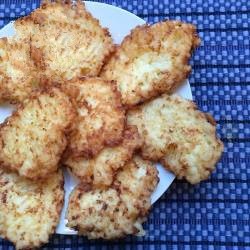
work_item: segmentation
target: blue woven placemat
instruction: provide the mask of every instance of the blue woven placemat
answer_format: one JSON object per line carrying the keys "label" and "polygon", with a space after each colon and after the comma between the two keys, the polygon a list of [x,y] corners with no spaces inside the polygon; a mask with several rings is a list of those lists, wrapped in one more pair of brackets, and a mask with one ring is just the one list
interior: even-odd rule
{"label": "blue woven placemat", "polygon": [[[124,8],[151,23],[166,19],[178,19],[196,24],[202,41],[201,47],[197,50],[191,62],[193,69],[190,79],[194,99],[202,110],[211,112],[218,123],[218,132],[225,145],[225,152],[216,170],[210,179],[196,186],[192,186],[183,181],[176,181],[159,201],[154,205],[148,221],[145,226],[148,235],[142,238],[129,237],[122,241],[107,242],[101,241],[89,241],[82,237],[55,235],[43,249],[210,249],[250,249],[250,128],[250,7],[250,1],[246,0],[161,0],[107,0],[99,2],[104,2]],[[39,1],[33,0],[0,0],[0,27],[15,19],[28,13],[39,5]],[[0,240],[0,250],[14,249],[8,241]]]}

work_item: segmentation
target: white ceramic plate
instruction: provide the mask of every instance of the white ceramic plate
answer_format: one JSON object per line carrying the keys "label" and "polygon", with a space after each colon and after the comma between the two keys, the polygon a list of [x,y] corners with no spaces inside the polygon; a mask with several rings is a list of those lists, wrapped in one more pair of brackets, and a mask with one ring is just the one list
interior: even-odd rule
{"label": "white ceramic plate", "polygon": [[[94,2],[90,2],[86,1],[86,6],[88,10],[92,13],[94,17],[98,18],[103,26],[109,28],[115,43],[119,44],[125,36],[129,33],[131,29],[139,25],[145,24],[144,20],[131,13],[117,7],[110,5],[102,3]],[[76,232],[66,227],[65,213],[68,201],[69,194],[75,186],[78,181],[73,177],[65,170],[64,172],[65,180],[65,205],[62,212],[60,222],[57,228],[56,232],[59,234],[76,234]],[[173,174],[164,169],[161,165],[157,164],[157,168],[159,172],[159,176],[160,180],[158,185],[155,191],[152,195],[152,204],[157,201],[168,188],[173,181],[175,177]],[[192,99],[192,95],[190,86],[187,80],[182,86],[176,93],[187,99]],[[1,122],[12,113],[14,107],[7,105],[2,105],[0,108],[0,122]],[[13,22],[11,22],[2,29],[0,31],[0,37],[6,37],[13,35],[14,31]]]}

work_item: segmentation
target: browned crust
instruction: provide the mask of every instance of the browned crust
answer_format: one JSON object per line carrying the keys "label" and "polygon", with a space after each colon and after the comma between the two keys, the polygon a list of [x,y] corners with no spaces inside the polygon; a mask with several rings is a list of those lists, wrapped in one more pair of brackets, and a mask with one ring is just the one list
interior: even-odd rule
{"label": "browned crust", "polygon": [[[214,169],[222,154],[223,150],[223,144],[216,134],[216,123],[213,117],[209,114],[199,111],[197,106],[194,102],[186,100],[176,96],[170,96],[164,95],[148,103],[139,106],[130,111],[129,116],[129,124],[138,125],[139,132],[145,142],[141,149],[141,154],[144,159],[155,161],[160,161],[167,169],[171,171],[180,179],[184,178],[190,183],[195,184],[208,178]],[[148,125],[145,120],[145,112],[152,113],[152,118],[156,124],[160,124],[157,133],[154,133],[152,125]],[[189,120],[194,122],[189,125]],[[159,115],[154,116],[158,111]],[[165,111],[161,112],[165,106]],[[176,115],[171,114],[175,111]],[[155,139],[150,140],[151,137]]]}
{"label": "browned crust", "polygon": [[[172,71],[162,71],[159,79],[153,80],[150,83],[151,87],[146,91],[142,91],[142,88],[138,85],[128,92],[129,93],[121,91],[124,105],[130,108],[137,104],[138,104],[155,97],[163,93],[172,93],[188,76],[191,71],[191,66],[187,65],[191,55],[191,51],[197,47],[200,43],[200,40],[197,35],[195,26],[178,21],[166,21],[151,25],[144,25],[136,27],[129,35],[125,37],[120,46],[118,46],[115,52],[104,66],[100,75],[108,79],[118,80],[118,85],[120,85],[122,80],[121,72],[127,68],[134,60],[145,53],[150,52],[165,53],[161,52],[162,48],[161,40],[167,39],[170,35],[178,29],[185,33],[189,36],[190,41],[188,41],[186,46],[191,43],[190,51],[186,49],[186,54],[181,55],[181,60],[177,63]],[[170,53],[174,57],[178,57],[178,52],[176,49],[172,49],[170,44],[167,53]],[[124,76],[124,81],[128,80],[126,72]],[[125,54],[126,59],[123,58]],[[120,55],[124,55],[121,58]],[[130,82],[125,84],[131,84]]]}
{"label": "browned crust", "polygon": [[[167,162],[164,158],[160,159],[161,164],[167,169],[171,171],[175,174],[176,174],[177,179],[186,179],[189,183],[194,184],[192,185],[197,184],[201,181],[208,179],[209,177],[215,169],[217,164],[221,157],[224,150],[224,145],[222,141],[217,137],[216,132],[215,133],[211,135],[216,143],[216,148],[219,153],[216,157],[212,159],[213,161],[209,164],[211,165],[204,166],[204,168],[202,172],[200,172],[200,176],[198,180],[195,180],[187,174],[190,167],[185,161],[181,161],[181,164],[177,166],[172,165]],[[206,120],[209,123],[214,127],[216,127],[216,122],[213,116],[209,113],[204,113],[200,111],[199,111],[198,107],[196,103],[192,101],[190,101],[191,106],[190,109],[197,111],[196,116],[197,118]],[[173,145],[173,147],[177,147],[177,145]],[[192,133],[189,135],[192,136]]]}
{"label": "browned crust", "polygon": [[[47,19],[51,17],[46,16],[45,11],[58,8],[63,8],[63,14],[68,15],[68,21],[62,20],[58,20],[50,22],[50,25],[60,25],[66,29],[79,29],[79,32],[82,32],[79,24],[69,21],[69,19],[76,20],[84,20],[91,21],[95,27],[99,29],[103,32],[102,34],[107,40],[103,42],[107,45],[106,46],[105,50],[103,50],[101,55],[99,64],[98,64],[96,69],[89,72],[84,72],[82,71],[80,75],[74,77],[91,76],[96,76],[100,71],[103,65],[110,53],[114,50],[114,46],[112,42],[112,38],[110,33],[107,28],[102,28],[98,19],[95,18],[86,10],[84,2],[79,0],[77,1],[46,1],[42,4],[40,8],[31,13],[31,20],[39,26],[47,25]],[[49,70],[49,66],[46,62],[46,55],[42,49],[36,49],[32,41],[32,47],[35,48],[31,50],[31,55],[36,64],[40,66],[44,70]],[[48,76],[47,72],[44,76],[46,78],[53,78],[53,73],[49,74]],[[40,56],[37,58],[37,50]],[[60,80],[64,80],[63,76]]]}
{"label": "browned crust", "polygon": [[[59,181],[51,191],[54,196],[53,202],[50,206],[54,206],[55,210],[50,210],[48,216],[50,216],[50,219],[54,219],[51,226],[50,230],[47,234],[51,235],[55,232],[57,224],[59,223],[60,217],[64,202],[64,180],[63,175],[61,169],[53,175],[60,175],[59,178]],[[48,242],[48,240],[42,239],[38,239],[35,241],[31,240],[28,242],[26,236],[26,243],[24,237],[21,239],[16,239],[7,236],[4,230],[0,230],[0,235],[5,239],[13,242],[17,249],[35,249],[43,244]],[[10,185],[12,181],[8,181],[8,179],[4,176],[10,174],[15,174],[8,171],[5,171],[0,168],[0,189],[4,189],[5,186],[9,186],[7,192],[5,189],[5,198],[8,192],[15,191],[10,189],[16,184]],[[46,179],[40,180],[37,183],[37,187],[36,191],[38,192],[41,199],[41,197],[45,198],[44,193],[43,187],[47,186],[48,182],[56,180],[51,176]],[[30,217],[32,217],[32,213],[36,213],[38,211],[30,209],[29,211]],[[17,177],[17,185],[20,185],[19,181],[22,180],[22,177]],[[5,202],[1,203],[4,206],[9,207],[6,199]],[[46,200],[41,200],[41,204],[41,205],[45,205]],[[2,198],[3,194],[4,193],[0,192],[0,201]],[[25,233],[32,235],[33,232],[22,232]],[[22,212],[20,215],[24,215]],[[8,220],[8,214],[6,214]],[[21,228],[17,228],[18,231]],[[19,246],[25,246],[25,248]],[[54,177],[58,178],[58,177],[54,176]],[[11,210],[11,206],[9,209]],[[29,180],[26,181],[29,182]]]}
{"label": "browned crust", "polygon": [[[20,112],[24,109],[25,105],[27,102],[31,102],[32,100],[36,100],[39,96],[44,94],[48,94],[53,97],[54,93],[53,89],[57,89],[61,91],[58,87],[52,86],[48,86],[41,89],[37,91],[32,91],[28,99],[27,98],[24,102],[16,104],[16,108],[13,112],[12,115],[6,118],[3,123],[0,124],[0,132],[2,128],[8,125],[9,125],[9,123],[17,117],[19,117],[19,112]],[[73,112],[71,112],[71,120],[73,121],[76,115],[74,110],[72,109]],[[68,128],[65,130],[69,132],[65,133],[68,134],[71,130],[71,124],[69,124]]]}
{"label": "browned crust", "polygon": [[[114,146],[119,144],[122,140],[124,128],[125,120],[126,119],[124,107],[122,106],[120,93],[117,88],[113,81],[109,81],[98,78],[93,78],[85,77],[77,80],[73,80],[62,86],[62,89],[70,96],[72,101],[77,109],[79,109],[79,105],[84,105],[81,107],[88,108],[88,116],[82,117],[78,116],[76,121],[75,128],[71,133],[70,137],[70,141],[67,147],[65,154],[65,159],[69,156],[73,158],[85,157],[86,158],[91,158],[98,154],[105,146]],[[94,86],[102,85],[108,88],[111,94],[112,98],[108,103],[104,103],[100,104],[96,109],[91,107],[87,101],[86,97],[82,97],[80,93],[79,93],[81,86],[87,86],[87,83],[91,88]],[[80,131],[78,127],[79,123],[87,125],[86,121],[89,117],[93,117],[93,119],[99,119],[103,120],[105,116],[107,119],[112,117],[112,119],[115,117],[114,121],[110,122],[108,120],[104,121],[102,127],[97,129],[93,129],[93,131]],[[107,107],[113,112],[113,117],[110,113],[109,115],[103,113]],[[76,138],[84,140],[80,143]],[[76,100],[80,98],[80,102]],[[108,122],[110,127],[107,126]],[[102,102],[105,100],[99,100]],[[98,98],[97,96],[94,98]]]}
{"label": "browned crust", "polygon": [[86,159],[82,157],[75,159],[70,158],[63,163],[69,167],[72,173],[83,183],[88,183],[92,185],[97,188],[105,188],[111,185],[117,172],[130,160],[131,160],[135,152],[141,147],[143,142],[135,126],[127,126],[124,132],[123,138],[122,142],[118,145],[114,147],[104,147],[102,151],[93,158],[91,159]]}
{"label": "browned crust", "polygon": [[137,157],[128,162],[125,167],[118,172],[117,179],[113,185],[107,189],[103,189],[92,187],[86,189],[86,185],[80,183],[73,191],[70,196],[68,210],[67,212],[68,226],[77,230],[78,230],[78,234],[86,236],[90,239],[94,239],[101,238],[110,240],[111,239],[118,239],[130,234],[139,235],[145,235],[141,224],[145,221],[150,209],[150,199],[151,195],[158,183],[158,172],[151,162],[144,161],[138,157]]}
{"label": "browned crust", "polygon": [[[4,129],[7,127],[11,127],[12,125],[12,121],[14,121],[20,118],[23,111],[27,103],[29,103],[36,100],[39,104],[39,96],[43,95],[44,94],[49,94],[52,98],[55,94],[55,90],[57,90],[61,91],[61,90],[55,87],[47,87],[46,89],[42,89],[39,91],[32,92],[28,100],[27,98],[23,103],[19,103],[16,108],[16,109],[12,114],[12,115],[5,119],[5,121],[1,124],[0,125],[0,150],[2,150],[5,144],[3,137]],[[65,146],[60,150],[62,151],[57,153],[59,154],[52,157],[56,156],[59,160],[60,157],[63,153],[66,147],[66,141],[68,136],[72,129],[72,125],[76,115],[75,111],[72,105],[71,111],[68,115],[68,119],[69,119],[68,125],[63,128],[63,139],[65,142]],[[0,154],[0,166],[3,168],[11,170],[16,172],[17,171],[21,168],[22,164],[18,164],[18,165],[11,163],[5,161],[4,157]],[[42,173],[44,174],[34,175],[33,171],[31,174],[31,170],[26,172],[25,177],[30,179],[35,180],[46,178],[48,173],[44,172]],[[57,170],[58,166],[55,166],[54,171],[54,172]],[[41,168],[45,167],[41,164],[40,168]],[[38,164],[40,164],[39,161]]]}

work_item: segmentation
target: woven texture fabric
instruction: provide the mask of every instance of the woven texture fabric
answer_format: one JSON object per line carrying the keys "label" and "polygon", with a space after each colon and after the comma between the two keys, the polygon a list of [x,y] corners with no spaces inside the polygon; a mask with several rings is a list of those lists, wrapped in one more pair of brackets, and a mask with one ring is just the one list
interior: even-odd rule
{"label": "woven texture fabric", "polygon": [[[216,171],[212,175],[210,179],[196,186],[192,186],[183,181],[175,181],[162,198],[153,206],[148,222],[144,225],[148,235],[142,238],[128,237],[122,241],[107,242],[101,241],[89,241],[83,237],[55,235],[43,249],[155,249],[250,249],[250,131],[250,4],[248,0],[143,0],[107,0],[102,2],[118,6],[131,12],[151,23],[166,19],[177,19],[193,23],[197,25],[202,42],[191,61],[193,72],[189,78],[194,98],[200,109],[213,115],[218,123],[218,132],[225,145],[225,151]],[[0,26],[2,27],[10,21],[27,14],[39,5],[39,1],[31,0],[0,0]],[[14,249],[12,244],[0,239],[0,250]]]}

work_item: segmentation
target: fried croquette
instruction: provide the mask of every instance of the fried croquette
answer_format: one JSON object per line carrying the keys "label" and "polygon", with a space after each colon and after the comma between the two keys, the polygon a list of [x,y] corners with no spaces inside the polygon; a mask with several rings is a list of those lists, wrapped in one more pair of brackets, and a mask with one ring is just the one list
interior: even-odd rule
{"label": "fried croquette", "polygon": [[[90,239],[102,238],[105,239],[111,239],[120,238],[130,234],[140,236],[145,234],[142,224],[145,220],[150,208],[150,197],[158,182],[157,171],[155,167],[150,163],[137,158],[136,160],[132,160],[118,173],[117,180],[114,186],[104,190],[92,188],[79,184],[70,196],[67,218],[68,222],[67,226],[78,230],[80,235],[86,236]],[[130,182],[132,186],[129,185]]]}
{"label": "fried croquette", "polygon": [[59,220],[64,198],[63,176],[61,171],[51,174],[46,180],[35,182],[19,176],[15,173],[7,172],[0,168],[0,236],[14,243],[17,249],[33,249],[38,247],[43,243],[47,243],[49,240],[49,236],[54,233]]}
{"label": "fried croquette", "polygon": [[[31,54],[32,58],[43,74],[43,78],[59,82],[63,80],[69,80],[84,76],[97,76],[106,58],[113,50],[113,42],[108,30],[101,27],[99,21],[92,16],[86,9],[84,4],[81,0],[74,3],[71,1],[47,1],[33,12],[29,16],[19,20],[15,26],[19,37],[30,37],[31,43]],[[23,27],[27,27],[26,31]]]}
{"label": "fried croquette", "polygon": [[141,147],[142,141],[135,126],[129,126],[124,133],[123,141],[118,146],[112,147],[105,147],[98,155],[91,159],[80,158],[74,159],[69,158],[65,163],[71,170],[72,173],[83,183],[92,183],[96,187],[101,188],[110,186],[117,171],[125,165],[128,161],[132,159],[134,152]]}
{"label": "fried croquette", "polygon": [[0,166],[6,168],[17,171],[22,176],[32,179],[44,178],[51,172],[56,171],[59,161],[67,143],[66,136],[74,118],[75,111],[67,95],[55,87],[45,91],[34,94],[30,99],[26,99],[25,103],[18,108],[0,127]]}
{"label": "fried croquette", "polygon": [[63,85],[63,89],[72,99],[75,104],[78,114],[76,119],[75,126],[70,136],[66,154],[70,155],[72,158],[81,157],[89,158],[95,156],[103,149],[105,145],[112,146],[119,144],[122,139],[124,127],[125,115],[124,108],[122,107],[120,93],[118,92],[114,83],[100,78],[86,78],[84,79],[78,79]]}
{"label": "fried croquette", "polygon": [[67,217],[68,221],[67,226],[76,229],[80,235],[86,236],[90,239],[102,238],[107,239],[119,238],[128,234],[135,234],[142,231],[141,218],[136,218],[140,216],[130,216],[125,205],[122,201],[118,193],[115,189],[111,188],[107,190],[96,189],[88,191],[80,184],[73,192],[70,197]]}
{"label": "fried croquette", "polygon": [[19,43],[13,39],[1,38],[0,41],[0,102],[4,102],[7,101],[13,103],[21,102],[25,99],[30,95],[32,91],[36,90],[39,86],[39,80],[38,73],[34,64],[30,56],[30,48],[29,43]]}
{"label": "fried croquette", "polygon": [[216,124],[211,116],[201,112],[193,102],[174,95],[172,96],[164,95],[140,106],[133,110],[129,111],[128,116],[128,124],[137,126],[140,134],[144,140],[144,144],[141,149],[142,155],[145,159],[149,159],[155,161],[161,160],[162,164],[169,170],[173,172],[179,179],[184,178],[189,182],[193,184],[197,183],[208,178],[210,174],[213,170],[223,151],[223,143],[216,137]]}
{"label": "fried croquette", "polygon": [[192,68],[188,63],[192,50],[198,46],[200,41],[197,35],[195,26],[177,21],[164,21],[166,22],[157,23],[153,25],[145,25],[137,27],[126,37],[113,55],[104,67],[100,75],[109,80],[115,80],[122,97],[123,104],[130,107],[143,102],[160,94],[165,93],[170,93],[176,89],[188,76]]}

